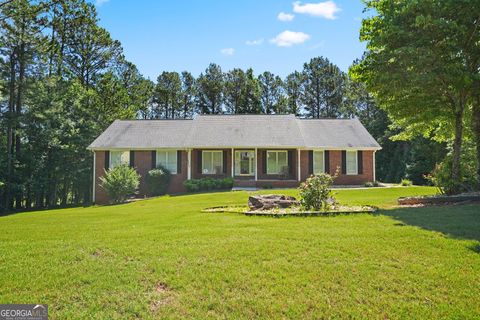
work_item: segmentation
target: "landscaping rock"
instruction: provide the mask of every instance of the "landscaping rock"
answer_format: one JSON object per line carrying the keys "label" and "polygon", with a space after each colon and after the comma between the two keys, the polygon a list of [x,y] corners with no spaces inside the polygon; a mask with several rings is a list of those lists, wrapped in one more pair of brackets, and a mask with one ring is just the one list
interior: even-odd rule
{"label": "landscaping rock", "polygon": [[257,195],[255,196],[250,196],[248,201],[248,205],[251,210],[266,210],[276,208],[288,208],[294,206],[299,205],[299,203],[295,197],[282,195]]}

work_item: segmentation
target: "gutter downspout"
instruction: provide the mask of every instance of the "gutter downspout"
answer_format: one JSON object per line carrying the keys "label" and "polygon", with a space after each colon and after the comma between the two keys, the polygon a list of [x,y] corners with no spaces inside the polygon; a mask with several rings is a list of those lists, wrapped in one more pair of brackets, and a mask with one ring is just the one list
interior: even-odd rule
{"label": "gutter downspout", "polygon": [[376,163],[375,156],[376,150],[374,150],[373,153],[373,182],[377,181],[376,180]]}

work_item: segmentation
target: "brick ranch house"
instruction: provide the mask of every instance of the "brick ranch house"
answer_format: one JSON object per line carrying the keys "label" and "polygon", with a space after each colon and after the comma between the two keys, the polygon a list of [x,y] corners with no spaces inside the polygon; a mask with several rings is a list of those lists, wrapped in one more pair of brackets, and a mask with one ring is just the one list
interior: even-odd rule
{"label": "brick ranch house", "polygon": [[120,164],[128,164],[136,169],[141,176],[139,192],[142,196],[146,194],[145,176],[149,170],[161,164],[173,173],[168,193],[178,193],[186,191],[182,183],[188,179],[233,177],[237,187],[295,187],[312,174],[325,172],[333,174],[339,168],[339,175],[334,183],[342,185],[356,185],[375,180],[375,152],[381,148],[360,122],[356,119],[301,119],[291,115],[200,115],[191,120],[116,120],[87,148],[94,152],[94,180],[93,187],[94,203],[104,203],[108,201],[106,193],[100,185],[100,179],[108,169]]}

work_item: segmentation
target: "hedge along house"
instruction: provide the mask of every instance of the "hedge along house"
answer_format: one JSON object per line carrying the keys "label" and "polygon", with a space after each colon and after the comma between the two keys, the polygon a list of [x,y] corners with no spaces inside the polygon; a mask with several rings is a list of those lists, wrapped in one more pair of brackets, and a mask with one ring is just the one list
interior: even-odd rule
{"label": "hedge along house", "polygon": [[301,119],[291,115],[200,115],[192,120],[117,120],[108,127],[88,148],[94,152],[94,181],[93,185],[94,203],[104,203],[108,201],[107,196],[100,184],[100,179],[108,169],[120,164],[127,164],[135,168],[141,176],[139,195],[147,194],[145,178],[149,170],[161,165],[173,174],[168,190],[169,194],[186,191],[183,182],[188,179],[233,177],[237,187],[295,187],[309,176],[323,172],[333,174],[339,169],[339,175],[334,183],[342,185],[356,185],[375,180],[375,151],[382,149],[357,119]]}

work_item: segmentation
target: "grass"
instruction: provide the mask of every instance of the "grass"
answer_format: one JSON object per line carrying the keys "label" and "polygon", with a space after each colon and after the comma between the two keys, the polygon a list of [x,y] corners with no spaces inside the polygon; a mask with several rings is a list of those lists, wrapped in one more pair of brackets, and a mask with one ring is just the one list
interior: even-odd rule
{"label": "grass", "polygon": [[[364,214],[321,218],[291,218],[279,219],[252,217],[231,213],[201,213],[200,209],[218,205],[243,205],[247,199],[246,192],[230,192],[164,197],[122,205],[79,208],[22,213],[0,218],[0,303],[48,303],[51,319],[104,318],[327,318],[415,319],[436,318],[475,319],[480,312],[480,205],[414,208],[393,208],[399,196],[431,194],[435,191],[424,186],[386,189],[339,190],[337,196],[341,203],[352,205],[373,205],[385,208],[375,215]],[[262,193],[280,192],[295,195],[295,190],[281,191],[269,190]]]}

